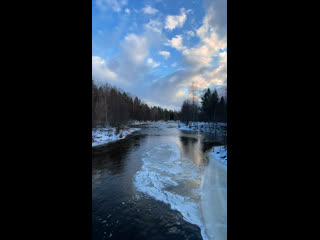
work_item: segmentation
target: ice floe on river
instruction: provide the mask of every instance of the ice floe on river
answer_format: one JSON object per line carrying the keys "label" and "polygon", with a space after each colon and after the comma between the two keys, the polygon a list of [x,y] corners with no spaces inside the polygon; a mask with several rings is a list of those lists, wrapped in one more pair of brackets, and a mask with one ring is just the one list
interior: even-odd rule
{"label": "ice floe on river", "polygon": [[207,235],[210,240],[226,240],[227,238],[227,155],[227,149],[223,146],[213,147],[213,150],[209,152],[209,162],[204,172],[202,182],[202,199],[201,203],[202,209],[202,214],[204,219],[204,223],[206,230]]}
{"label": "ice floe on river", "polygon": [[200,188],[201,174],[197,166],[193,163],[192,159],[184,158],[182,160],[178,146],[174,143],[168,143],[166,144],[162,144],[143,154],[143,164],[141,170],[137,172],[134,180],[134,184],[137,190],[146,194],[158,200],[169,204],[171,208],[180,212],[185,220],[200,227],[203,239],[207,239],[202,219],[202,214],[200,204],[201,199]]}

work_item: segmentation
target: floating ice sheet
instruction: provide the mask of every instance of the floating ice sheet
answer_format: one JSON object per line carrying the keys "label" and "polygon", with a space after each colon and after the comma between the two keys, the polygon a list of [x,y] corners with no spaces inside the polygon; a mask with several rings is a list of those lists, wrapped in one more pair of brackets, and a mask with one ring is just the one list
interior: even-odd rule
{"label": "floating ice sheet", "polygon": [[[136,173],[134,184],[137,190],[146,194],[158,200],[169,204],[171,208],[180,212],[185,220],[200,227],[203,239],[207,239],[204,228],[200,206],[200,188],[199,190],[200,175],[199,170],[192,160],[187,158],[182,159],[178,146],[174,143],[170,143],[166,144],[162,144],[153,148],[144,154],[142,159],[143,163],[141,170]],[[190,183],[191,188],[184,188],[183,185]]]}

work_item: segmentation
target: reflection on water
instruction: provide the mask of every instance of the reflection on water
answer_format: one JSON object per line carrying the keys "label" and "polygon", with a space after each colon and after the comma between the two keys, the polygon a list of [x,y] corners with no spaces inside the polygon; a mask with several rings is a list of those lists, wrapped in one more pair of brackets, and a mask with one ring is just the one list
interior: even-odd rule
{"label": "reflection on water", "polygon": [[[190,159],[199,169],[208,164],[204,152],[215,144],[215,142],[222,141],[217,137],[195,133],[190,133],[173,128],[173,124],[160,124],[156,124],[139,126],[142,130],[125,139],[97,148],[93,149],[92,162],[92,239],[202,239],[199,227],[184,220],[182,215],[177,211],[171,209],[169,205],[155,199],[147,196],[136,190],[133,184],[136,174],[142,168],[143,164],[142,160],[145,153],[151,152],[162,144],[175,143],[179,149],[182,159]],[[190,189],[194,189],[198,182],[185,179],[179,182],[179,189],[169,185],[164,190],[174,192],[181,195],[190,194]]]}
{"label": "reflection on water", "polygon": [[199,134],[200,135],[196,135],[196,137],[191,136],[189,137],[184,136],[180,136],[180,141],[183,149],[182,153],[183,151],[184,156],[186,156],[192,159],[197,166],[202,166],[204,157],[203,158],[202,143],[203,136]]}
{"label": "reflection on water", "polygon": [[127,141],[127,144],[119,143],[121,142],[116,142],[112,144],[109,144],[108,148],[100,148],[95,151],[93,151],[93,156],[94,160],[92,163],[92,168],[95,175],[95,171],[99,172],[102,169],[107,170],[112,174],[117,174],[123,171],[124,167],[124,160],[127,154],[133,143],[132,141]]}
{"label": "reflection on water", "polygon": [[92,165],[93,177],[97,171],[97,174],[101,169],[106,170],[111,174],[118,174],[124,171],[125,166],[128,153],[133,151],[137,149],[140,145],[141,140],[145,135],[133,135],[135,136],[118,141],[116,141],[100,147],[94,148],[92,152]]}

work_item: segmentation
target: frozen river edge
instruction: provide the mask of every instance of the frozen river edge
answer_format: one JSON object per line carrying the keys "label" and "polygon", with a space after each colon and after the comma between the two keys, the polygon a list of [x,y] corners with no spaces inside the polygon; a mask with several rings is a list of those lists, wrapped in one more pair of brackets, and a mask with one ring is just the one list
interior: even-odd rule
{"label": "frozen river edge", "polygon": [[[202,183],[202,194],[201,207],[206,233],[209,239],[223,240],[227,240],[227,165],[217,157],[220,155],[210,153],[209,151],[209,163],[207,167],[203,176]],[[220,150],[222,147],[215,147],[213,150],[214,153],[217,151],[217,148]]]}

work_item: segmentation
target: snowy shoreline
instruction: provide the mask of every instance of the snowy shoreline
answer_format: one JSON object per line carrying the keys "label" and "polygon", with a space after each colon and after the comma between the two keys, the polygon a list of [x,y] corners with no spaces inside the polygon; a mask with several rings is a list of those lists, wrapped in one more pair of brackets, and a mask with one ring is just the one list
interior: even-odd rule
{"label": "snowy shoreline", "polygon": [[210,151],[209,156],[210,160],[213,161],[215,159],[226,165],[227,165],[227,148],[224,146],[217,146],[212,149],[212,151]]}
{"label": "snowy shoreline", "polygon": [[116,133],[116,129],[115,127],[111,128],[112,127],[105,127],[107,128],[102,128],[92,129],[92,147],[96,147],[99,146],[125,138],[129,135],[137,131],[141,129],[139,128],[129,128],[127,127],[123,129],[120,129],[118,133]]}
{"label": "snowy shoreline", "polygon": [[226,129],[227,124],[222,122],[213,123],[203,122],[189,122],[188,126],[184,123],[180,122],[178,125],[178,129],[188,131],[193,131],[200,132],[211,133],[215,131],[216,130],[217,132],[222,131]]}
{"label": "snowy shoreline", "polygon": [[[116,128],[114,127],[101,127],[92,129],[92,147],[95,147],[103,145],[112,142],[126,138],[126,137],[134,132],[141,130],[142,129],[134,126],[144,125],[149,124],[154,122],[151,121],[131,121],[127,123],[127,126],[122,129],[121,128],[117,134],[116,132]],[[177,123],[174,121],[167,121],[167,122],[160,120],[161,121],[157,121],[157,123]]]}

